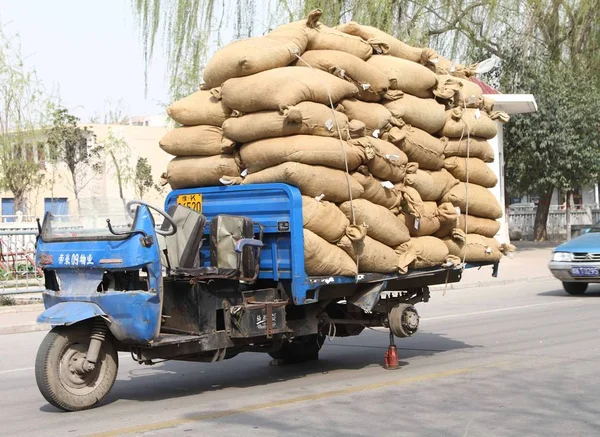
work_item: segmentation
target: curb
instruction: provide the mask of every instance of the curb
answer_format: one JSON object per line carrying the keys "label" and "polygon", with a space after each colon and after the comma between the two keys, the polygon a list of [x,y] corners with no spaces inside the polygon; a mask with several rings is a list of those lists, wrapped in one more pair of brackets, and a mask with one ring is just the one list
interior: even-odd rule
{"label": "curb", "polygon": [[42,312],[45,308],[43,303],[37,303],[35,304],[20,304],[0,307],[0,314],[18,313],[25,312]]}
{"label": "curb", "polygon": [[43,324],[33,323],[34,324],[0,327],[0,335],[15,334],[34,332],[43,331],[47,331],[51,329],[51,325],[47,324]]}
{"label": "curb", "polygon": [[499,286],[517,283],[522,283],[535,282],[553,279],[555,277],[549,275],[535,277],[512,279],[480,281],[472,283],[463,283],[459,282],[455,283],[430,286],[430,291],[435,291],[452,290],[473,288]]}

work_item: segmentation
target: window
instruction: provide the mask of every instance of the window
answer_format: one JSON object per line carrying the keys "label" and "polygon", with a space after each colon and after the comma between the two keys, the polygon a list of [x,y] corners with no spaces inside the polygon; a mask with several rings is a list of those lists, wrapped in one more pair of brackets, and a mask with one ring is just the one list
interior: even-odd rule
{"label": "window", "polygon": [[[14,198],[2,198],[2,210],[3,222],[15,222]],[[10,216],[8,217],[5,216]]]}
{"label": "window", "polygon": [[56,216],[61,216],[68,215],[68,198],[44,198],[44,212],[50,212]]}

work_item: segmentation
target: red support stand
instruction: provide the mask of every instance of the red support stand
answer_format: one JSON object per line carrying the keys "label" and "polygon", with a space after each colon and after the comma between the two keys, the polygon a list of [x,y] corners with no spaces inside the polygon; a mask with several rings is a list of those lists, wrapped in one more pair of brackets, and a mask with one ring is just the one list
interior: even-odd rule
{"label": "red support stand", "polygon": [[397,348],[394,343],[394,336],[390,331],[390,344],[384,358],[384,368],[388,370],[392,370],[400,368],[398,360]]}

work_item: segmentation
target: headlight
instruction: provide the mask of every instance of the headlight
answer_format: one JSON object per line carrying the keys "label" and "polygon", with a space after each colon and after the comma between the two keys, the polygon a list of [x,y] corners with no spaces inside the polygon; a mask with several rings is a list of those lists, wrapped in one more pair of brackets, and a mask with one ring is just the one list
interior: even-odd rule
{"label": "headlight", "polygon": [[567,262],[572,261],[572,253],[568,252],[554,252],[552,260],[554,261],[563,262]]}

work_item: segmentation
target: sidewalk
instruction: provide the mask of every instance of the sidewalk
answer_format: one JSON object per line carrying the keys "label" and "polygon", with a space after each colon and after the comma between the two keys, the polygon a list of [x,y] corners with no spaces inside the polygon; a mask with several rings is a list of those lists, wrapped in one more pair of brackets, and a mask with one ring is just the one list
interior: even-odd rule
{"label": "sidewalk", "polygon": [[[553,245],[540,245],[529,243],[517,243],[517,251],[513,253],[511,257],[506,257],[501,261],[497,278],[492,277],[492,267],[465,270],[461,282],[447,285],[447,289],[459,289],[509,284],[517,282],[536,281],[552,278],[547,266],[551,256]],[[43,304],[31,304],[0,307],[0,335],[48,330],[50,326],[36,323],[36,318],[44,309]],[[431,287],[432,291],[445,289],[445,284]]]}

